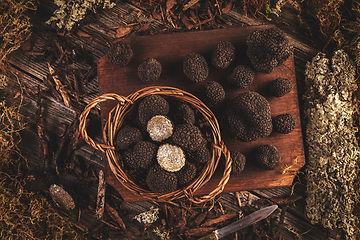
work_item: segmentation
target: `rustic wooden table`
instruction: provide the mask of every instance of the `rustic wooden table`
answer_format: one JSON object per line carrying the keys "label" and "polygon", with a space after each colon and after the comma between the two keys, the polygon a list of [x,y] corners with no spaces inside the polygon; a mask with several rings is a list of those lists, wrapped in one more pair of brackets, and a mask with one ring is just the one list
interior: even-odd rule
{"label": "rustic wooden table", "polygon": [[[155,34],[170,28],[169,23],[162,20],[158,20],[146,15],[145,10],[131,4],[119,2],[113,9],[102,11],[94,23],[87,24],[75,31],[74,35],[67,36],[76,44],[86,49],[91,53],[91,57],[95,63],[102,57],[116,38],[116,29],[127,24],[136,28],[149,24],[150,28],[140,34]],[[226,28],[266,24],[270,23],[275,25],[281,29],[287,34],[294,46],[295,73],[300,104],[300,110],[302,105],[301,97],[304,90],[304,72],[306,62],[311,60],[322,48],[321,44],[314,37],[310,36],[307,27],[307,15],[305,7],[302,13],[302,24],[297,16],[298,12],[290,6],[286,5],[282,10],[279,17],[274,17],[271,22],[266,20],[260,21],[244,15],[241,9],[235,7],[222,16],[223,22],[218,24],[218,28]],[[33,19],[32,49],[28,51],[18,50],[9,57],[9,62],[20,72],[20,83],[35,89],[48,89],[45,79],[49,76],[49,69],[46,61],[37,61],[35,55],[28,52],[36,52],[36,49],[48,44],[49,39],[47,33],[53,31],[45,22],[49,19],[56,6],[49,1],[40,0],[36,16]],[[292,194],[301,195],[303,198],[288,207],[285,217],[285,223],[293,232],[284,229],[282,235],[283,239],[324,239],[327,231],[318,225],[311,225],[307,220],[304,213],[305,205],[305,181],[302,174],[298,174],[294,181],[293,186],[259,190],[244,191],[240,193],[253,198],[269,198],[288,196]],[[49,93],[44,93],[41,101],[43,114],[45,121],[45,130],[48,135],[51,148],[55,157],[61,145],[63,132],[79,115],[74,108],[69,108],[58,98]],[[23,154],[33,166],[41,166],[39,148],[39,141],[36,127],[30,127],[21,133],[22,141],[19,146]],[[83,158],[87,163],[92,165],[95,173],[105,168],[105,157],[100,151],[95,151],[91,146],[83,145],[73,153]],[[95,97],[100,95],[97,75],[83,87],[84,94],[78,103],[84,106]],[[35,114],[38,107],[37,100],[34,96],[25,94],[25,104],[21,113],[28,118],[31,126],[36,124]],[[141,202],[124,202],[122,207],[131,209],[133,215],[147,210],[155,203],[145,201]],[[234,193],[223,193],[220,198],[224,208],[239,209]],[[101,126],[95,124],[93,136],[95,140],[101,142]],[[96,197],[97,189],[97,183],[81,191]],[[89,71],[91,64],[74,63],[73,68],[83,68]],[[64,184],[71,183],[72,179],[67,179]],[[280,216],[281,210],[275,212]],[[18,85],[14,83],[15,90]],[[135,32],[129,35],[139,34]]]}

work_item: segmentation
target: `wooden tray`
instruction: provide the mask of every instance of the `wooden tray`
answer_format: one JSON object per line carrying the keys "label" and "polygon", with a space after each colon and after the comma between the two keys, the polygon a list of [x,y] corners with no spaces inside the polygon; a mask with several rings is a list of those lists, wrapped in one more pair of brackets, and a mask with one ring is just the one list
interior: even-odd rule
{"label": "wooden tray", "polygon": [[[294,57],[292,56],[282,65],[278,67],[270,74],[256,73],[254,81],[251,86],[243,90],[236,89],[224,83],[226,77],[238,64],[245,64],[251,66],[245,54],[246,46],[245,40],[248,35],[255,30],[274,27],[270,25],[257,26],[194,32],[189,32],[148,36],[142,36],[126,38],[122,41],[129,43],[133,50],[134,56],[128,66],[122,68],[110,63],[103,56],[98,63],[98,74],[100,93],[115,93],[125,96],[149,85],[172,86],[185,90],[199,97],[199,91],[206,82],[212,80],[217,81],[224,86],[227,99],[241,92],[248,91],[257,91],[267,98],[270,104],[272,112],[272,117],[285,113],[289,113],[296,117],[296,129],[289,134],[284,135],[274,132],[268,137],[247,143],[235,140],[229,137],[223,127],[221,127],[223,139],[229,150],[237,150],[248,156],[253,149],[264,144],[271,144],[277,147],[282,157],[280,166],[274,170],[264,170],[259,167],[249,158],[246,164],[245,169],[240,175],[231,177],[224,190],[226,192],[271,188],[291,185],[297,172],[305,163],[304,151],[295,75]],[[187,79],[182,70],[182,60],[188,53],[200,53],[207,59],[210,69],[209,76],[205,82],[199,83],[193,83]],[[222,40],[228,40],[236,47],[236,60],[226,69],[216,69],[211,65],[210,56],[216,44]],[[137,67],[141,62],[150,57],[155,58],[161,62],[163,69],[160,79],[153,83],[142,83],[137,76]],[[279,77],[288,78],[293,82],[293,90],[282,98],[271,97],[266,90],[269,82]],[[145,200],[127,190],[115,177],[107,164],[106,173],[107,182],[120,192],[126,202]],[[222,172],[221,165],[210,181],[196,192],[200,195],[204,195],[212,191],[221,177]],[[106,121],[109,111],[115,106],[115,102],[105,102],[101,104],[103,121]],[[290,171],[283,173],[283,170],[288,167]],[[220,122],[218,114],[215,110],[215,114]]]}

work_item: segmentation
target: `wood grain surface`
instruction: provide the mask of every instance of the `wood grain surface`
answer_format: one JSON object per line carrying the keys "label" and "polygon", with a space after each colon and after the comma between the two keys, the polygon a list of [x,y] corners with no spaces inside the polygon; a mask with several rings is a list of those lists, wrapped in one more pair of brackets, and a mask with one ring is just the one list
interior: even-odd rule
{"label": "wood grain surface", "polygon": [[[294,57],[292,56],[282,65],[269,74],[256,73],[254,81],[248,88],[241,90],[229,86],[225,81],[226,76],[239,64],[251,65],[245,53],[246,47],[245,39],[248,35],[255,30],[275,27],[271,25],[256,26],[203,31],[131,37],[123,40],[129,43],[135,55],[127,67],[119,67],[110,63],[103,56],[98,63],[98,76],[100,93],[115,93],[125,96],[147,86],[153,85],[177,87],[200,97],[199,91],[207,81],[217,81],[223,85],[226,92],[226,100],[239,93],[249,91],[257,91],[267,98],[270,104],[273,117],[285,113],[291,113],[296,118],[296,127],[294,131],[286,135],[273,132],[269,137],[246,143],[232,139],[227,133],[221,122],[221,109],[213,109],[220,123],[223,139],[229,150],[236,150],[244,153],[247,157],[246,169],[239,175],[231,177],[224,190],[226,192],[271,188],[291,185],[296,173],[305,163],[304,151],[295,74]],[[203,55],[208,62],[210,70],[208,79],[201,83],[193,83],[187,79],[182,70],[182,60],[188,53],[198,53]],[[279,167],[271,171],[262,169],[251,159],[250,154],[255,148],[264,144],[271,144],[277,147],[281,155],[281,162]],[[217,69],[211,66],[210,62],[211,54],[216,44],[222,40],[228,40],[236,47],[236,60],[226,69]],[[137,67],[141,62],[150,57],[155,58],[161,62],[163,69],[160,79],[153,83],[142,83],[137,76]],[[279,77],[290,79],[294,86],[290,93],[280,98],[272,97],[267,91],[267,87],[270,82]],[[107,182],[114,186],[127,202],[145,200],[140,196],[136,195],[127,190],[113,175],[106,165],[106,172]],[[209,193],[217,184],[222,174],[221,163],[212,179],[195,194],[202,195]],[[105,122],[109,112],[115,104],[114,102],[105,102],[101,104],[102,112],[102,118]],[[284,169],[291,170],[284,173]]]}

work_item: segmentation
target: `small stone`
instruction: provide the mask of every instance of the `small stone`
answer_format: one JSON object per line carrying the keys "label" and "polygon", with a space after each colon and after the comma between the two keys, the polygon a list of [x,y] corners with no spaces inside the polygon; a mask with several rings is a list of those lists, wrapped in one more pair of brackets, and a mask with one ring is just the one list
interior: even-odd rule
{"label": "small stone", "polygon": [[73,200],[73,199],[69,193],[65,191],[62,187],[55,184],[54,184],[50,186],[49,191],[53,201],[54,201],[55,205],[63,209],[67,210],[71,210],[75,208],[75,204]]}

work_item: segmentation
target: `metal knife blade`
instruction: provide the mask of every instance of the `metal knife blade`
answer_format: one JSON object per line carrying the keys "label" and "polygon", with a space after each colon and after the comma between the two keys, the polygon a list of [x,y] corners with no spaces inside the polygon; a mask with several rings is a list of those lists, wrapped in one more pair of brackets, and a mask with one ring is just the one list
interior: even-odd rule
{"label": "metal knife blade", "polygon": [[242,218],[220,229],[214,230],[211,234],[199,239],[200,240],[216,240],[224,237],[228,235],[241,229],[251,225],[266,218],[278,208],[278,205],[273,205],[261,209]]}

